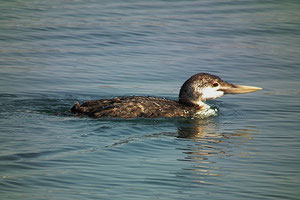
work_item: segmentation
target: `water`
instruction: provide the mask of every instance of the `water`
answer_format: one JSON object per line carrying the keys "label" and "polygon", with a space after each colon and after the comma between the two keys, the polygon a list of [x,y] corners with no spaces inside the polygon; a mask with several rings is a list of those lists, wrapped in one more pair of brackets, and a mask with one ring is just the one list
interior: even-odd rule
{"label": "water", "polygon": [[[207,1],[106,1],[82,0],[62,1],[0,1],[0,199],[197,199],[299,199],[300,173],[300,152],[299,99],[300,6],[299,1],[225,1],[221,0]],[[244,95],[234,95],[207,102],[219,109],[218,116],[202,119],[164,119],[98,120],[74,117],[67,112],[74,102],[95,99],[131,95],[149,95],[176,99],[181,85],[189,76],[201,72],[207,72],[217,75],[229,82],[263,87],[262,91]]]}

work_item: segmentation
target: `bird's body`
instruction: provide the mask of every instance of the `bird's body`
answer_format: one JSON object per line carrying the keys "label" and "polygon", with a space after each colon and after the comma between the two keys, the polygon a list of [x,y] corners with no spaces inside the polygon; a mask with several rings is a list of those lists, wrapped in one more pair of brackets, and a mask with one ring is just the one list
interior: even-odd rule
{"label": "bird's body", "polygon": [[122,118],[137,118],[141,117],[146,118],[156,118],[179,117],[189,117],[194,115],[198,111],[198,107],[182,104],[174,100],[166,99],[167,98],[151,97],[132,96],[128,97],[118,97],[111,99],[104,99],[88,101],[79,106],[79,102],[73,106],[71,110],[74,113],[78,115],[86,115],[90,117],[99,118],[109,117]]}
{"label": "bird's body", "polygon": [[122,97],[118,97],[111,99],[104,99],[88,101],[82,104],[77,103],[71,108],[71,112],[79,116],[87,116],[97,118],[103,118],[107,117],[116,118],[137,118],[141,117],[146,118],[156,118],[179,117],[191,117],[210,107],[203,103],[208,99],[214,99],[222,96],[225,94],[238,94],[252,92],[261,89],[256,87],[230,84],[222,80],[217,76],[204,73],[200,73],[192,76],[182,85],[179,95],[179,100],[177,101],[164,98],[154,97],[142,97],[138,96]]}

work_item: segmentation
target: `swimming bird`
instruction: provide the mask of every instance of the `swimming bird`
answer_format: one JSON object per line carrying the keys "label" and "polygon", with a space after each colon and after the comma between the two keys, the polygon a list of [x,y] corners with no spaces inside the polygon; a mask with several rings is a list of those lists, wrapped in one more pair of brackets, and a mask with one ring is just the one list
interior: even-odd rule
{"label": "swimming bird", "polygon": [[206,73],[199,73],[190,77],[182,86],[179,93],[179,97],[178,101],[164,98],[154,97],[133,96],[125,97],[118,97],[110,99],[104,99],[88,101],[80,105],[77,101],[71,109],[71,112],[79,116],[87,116],[95,118],[103,118],[107,117],[116,118],[137,118],[141,117],[146,118],[156,118],[179,117],[192,117],[201,111],[202,111],[210,107],[204,103],[206,100],[218,98],[226,94],[239,94],[252,92],[263,89],[262,88],[250,86],[233,84],[223,81],[220,77]]}

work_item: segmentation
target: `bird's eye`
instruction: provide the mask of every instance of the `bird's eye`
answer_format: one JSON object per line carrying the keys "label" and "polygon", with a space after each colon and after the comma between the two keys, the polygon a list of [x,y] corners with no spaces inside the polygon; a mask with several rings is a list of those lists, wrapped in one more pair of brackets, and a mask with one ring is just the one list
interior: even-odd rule
{"label": "bird's eye", "polygon": [[213,86],[214,87],[218,87],[220,85],[218,83],[214,83]]}

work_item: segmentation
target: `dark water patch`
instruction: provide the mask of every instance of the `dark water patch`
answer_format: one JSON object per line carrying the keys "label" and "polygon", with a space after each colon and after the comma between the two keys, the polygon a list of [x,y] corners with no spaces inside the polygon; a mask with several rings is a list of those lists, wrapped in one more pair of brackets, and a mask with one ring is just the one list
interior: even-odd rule
{"label": "dark water patch", "polygon": [[36,113],[53,115],[70,116],[69,109],[71,108],[72,104],[72,103],[76,101],[75,99],[62,99],[44,98],[40,99],[30,98],[24,98],[17,96],[5,95],[6,99],[2,100],[2,104],[5,105],[5,111],[3,108],[3,112],[9,113],[8,112],[30,113]]}

